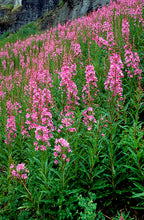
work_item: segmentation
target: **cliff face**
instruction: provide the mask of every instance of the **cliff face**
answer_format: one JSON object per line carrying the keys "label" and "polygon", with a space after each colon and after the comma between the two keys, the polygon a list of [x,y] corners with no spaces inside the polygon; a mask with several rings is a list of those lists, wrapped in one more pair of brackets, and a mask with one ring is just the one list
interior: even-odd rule
{"label": "cliff face", "polygon": [[14,4],[14,1],[16,0],[0,0],[0,4],[5,5],[10,4]]}
{"label": "cliff face", "polygon": [[14,32],[18,30],[21,27],[27,24],[32,21],[35,21],[43,15],[44,15],[44,13],[49,11],[53,9],[59,4],[60,0],[14,0],[13,2],[14,6],[17,6],[13,9],[9,9],[5,10],[2,7],[7,8],[6,3],[10,3],[10,0],[9,1],[5,1],[5,6],[1,5],[0,6],[0,34],[2,34],[9,30],[11,31],[9,32]]}
{"label": "cliff face", "polygon": [[104,5],[109,4],[109,0],[78,0],[80,1],[74,0],[69,0],[67,1],[66,1],[64,6],[61,11],[61,15],[63,15],[64,16],[59,16],[58,22],[65,21],[70,19],[74,20],[73,19],[84,16],[90,12],[91,12],[98,9],[98,7],[102,7]]}
{"label": "cliff face", "polygon": [[[41,18],[41,22],[39,24],[42,30],[46,29],[49,26],[54,26],[58,25],[59,21],[62,24],[69,20],[74,20],[75,18],[82,17],[82,16],[87,14],[92,11],[97,10],[98,7],[102,7],[104,5],[109,4],[110,0],[63,0],[63,2],[62,6],[59,6],[60,0],[13,0],[14,5],[17,5],[17,7],[5,14],[3,14],[7,12],[1,12],[1,5],[0,8],[0,34],[2,34],[9,30],[12,32],[16,31],[21,27],[32,21],[35,21],[39,18]],[[50,12],[46,16],[42,17],[46,12]],[[23,4],[20,7],[19,4]],[[9,0],[4,0],[7,1]]]}
{"label": "cliff face", "polygon": [[[42,19],[40,23],[41,29],[42,30],[46,29],[48,25],[49,27],[53,26],[53,27],[58,25],[58,23],[64,24],[65,22],[69,20],[73,20],[79,17],[81,17],[87,15],[88,13],[98,9],[99,6],[100,8],[105,5],[108,5],[110,2],[110,0],[71,0],[64,0],[64,4],[63,7],[56,7],[55,10],[50,11],[50,12],[47,16]],[[118,1],[116,0],[111,0],[114,1]]]}
{"label": "cliff face", "polygon": [[38,18],[39,18],[45,14],[47,12],[53,9],[59,4],[60,0],[34,0],[36,1],[32,0],[22,0],[22,7],[23,11],[25,14],[25,19],[28,21],[34,21]]}

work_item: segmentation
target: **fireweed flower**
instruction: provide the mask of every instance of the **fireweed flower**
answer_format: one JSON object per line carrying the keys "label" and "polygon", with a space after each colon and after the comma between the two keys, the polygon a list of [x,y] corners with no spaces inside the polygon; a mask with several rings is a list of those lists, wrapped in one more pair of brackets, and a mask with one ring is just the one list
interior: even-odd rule
{"label": "fireweed flower", "polygon": [[77,96],[78,92],[76,84],[72,81],[72,73],[70,68],[66,65],[61,68],[61,72],[59,72],[59,74],[61,78],[60,87],[59,86],[60,91],[62,89],[65,93],[66,91],[67,99],[67,103],[69,106],[73,106],[71,105],[74,104],[79,105],[78,100],[81,99]]}
{"label": "fireweed flower", "polygon": [[52,118],[51,109],[53,106],[53,104],[50,90],[46,88],[45,87],[42,91],[41,89],[37,87],[37,82],[31,79],[29,83],[29,89],[31,94],[33,94],[30,101],[31,101],[31,106],[32,106],[31,110],[31,114],[29,111],[26,115],[27,121],[26,119],[26,124],[30,125],[29,126],[28,129],[30,130],[37,127],[37,125],[41,122],[42,125],[44,126],[48,126],[50,130],[53,130],[53,123]]}
{"label": "fireweed flower", "polygon": [[71,111],[69,111],[64,114],[63,110],[62,112],[61,110],[61,114],[62,118],[61,121],[62,125],[59,126],[58,132],[61,132],[61,129],[66,128],[67,128],[69,132],[74,132],[76,129],[73,127],[72,127],[74,123],[74,120],[72,120],[76,117],[74,117],[74,113]]}
{"label": "fireweed flower", "polygon": [[127,41],[128,43],[129,38],[129,34],[130,36],[129,31],[129,24],[127,20],[125,19],[123,19],[122,22],[122,35],[123,39]]}
{"label": "fireweed flower", "polygon": [[54,151],[55,151],[53,155],[54,155],[55,158],[58,158],[53,162],[56,164],[58,163],[58,159],[61,159],[67,161],[65,162],[69,162],[68,154],[73,151],[71,149],[69,145],[69,144],[65,139],[61,138],[60,139],[56,139],[55,142]]}
{"label": "fireweed flower", "polygon": [[14,165],[12,163],[10,166],[10,169],[14,168]]}
{"label": "fireweed flower", "polygon": [[[45,151],[47,150],[46,146],[42,145],[41,145],[36,141],[35,143],[34,141],[35,150],[38,151],[38,150]],[[50,146],[50,144],[47,140],[46,142],[47,146]]]}
{"label": "fireweed flower", "polygon": [[71,45],[71,50],[74,50],[74,56],[81,56],[82,55],[81,50],[80,44],[78,43],[74,43],[72,40]]}
{"label": "fireweed flower", "polygon": [[16,132],[15,134],[16,130],[15,116],[11,115],[12,116],[8,116],[7,120],[6,131],[7,132],[5,142],[7,145],[12,141],[13,141],[13,143],[16,136]]}
{"label": "fireweed flower", "polygon": [[121,78],[125,77],[124,76],[121,69],[123,68],[123,64],[119,55],[117,54],[112,54],[112,56],[110,58],[110,69],[106,80],[104,84],[105,84],[105,88],[106,90],[110,90],[112,93],[112,95],[113,97],[118,96],[118,100],[120,101],[123,100],[122,93],[123,89],[122,88]]}
{"label": "fireweed flower", "polygon": [[95,75],[94,66],[92,65],[87,65],[86,68],[85,74],[86,74],[85,76],[86,80],[86,84],[83,88],[82,92],[84,93],[82,95],[83,101],[86,105],[87,104],[93,101],[94,101],[93,95],[96,96],[97,96],[97,77]]}
{"label": "fireweed flower", "polygon": [[[27,119],[25,123],[28,125],[28,129],[31,130],[31,129],[35,129],[35,137],[37,141],[40,141],[40,146],[41,144],[41,142],[44,142],[48,145],[46,146],[50,146],[49,142],[48,142],[50,138],[54,137],[53,136],[52,132],[54,131],[51,109],[53,106],[53,104],[50,90],[46,88],[43,89],[43,90],[37,87],[37,82],[31,79],[29,83],[29,88],[32,94],[31,101],[32,106],[31,109],[27,109],[26,119]],[[44,146],[43,144],[40,148],[41,151],[46,150],[46,147],[42,147]],[[35,150],[38,150],[39,148],[40,147],[36,146]]]}
{"label": "fireweed flower", "polygon": [[30,137],[30,136],[26,128],[23,127],[25,126],[21,126],[21,133],[23,137],[23,139],[26,137]]}
{"label": "fireweed flower", "polygon": [[29,173],[29,172],[26,168],[24,163],[20,163],[22,164],[17,164],[19,165],[15,166],[12,164],[10,166],[10,171],[12,175],[12,177],[17,177],[19,179],[27,179],[27,173]]}
{"label": "fireweed flower", "polygon": [[105,33],[106,33],[106,40],[101,37],[98,37],[98,44],[101,48],[101,44],[107,48],[108,45],[108,50],[112,50],[112,49],[115,44],[114,40],[113,27],[111,22],[109,21],[104,21],[103,25],[102,26],[102,32]]}
{"label": "fireweed flower", "polygon": [[137,52],[134,52],[133,54],[131,45],[127,45],[127,43],[124,47],[125,51],[125,62],[128,68],[127,72],[129,77],[132,78],[135,76],[133,75],[138,75],[139,81],[142,79],[141,75],[142,71],[139,67],[140,60]]}
{"label": "fireweed flower", "polygon": [[10,101],[11,100],[7,101],[6,106],[7,114],[11,115],[15,113],[16,113],[17,116],[19,114],[17,113],[22,113],[21,107],[22,108],[20,104],[21,103],[15,102],[13,105],[11,101]]}
{"label": "fireweed flower", "polygon": [[25,164],[23,163],[19,164],[18,164],[16,168],[17,171],[23,170],[25,168]]}
{"label": "fireweed flower", "polygon": [[88,109],[83,112],[83,121],[88,130],[92,130],[92,127],[93,123],[97,123],[97,122],[94,116],[93,108],[91,107],[88,108]]}
{"label": "fireweed flower", "polygon": [[42,151],[46,151],[46,147],[43,145],[42,144],[40,150]]}

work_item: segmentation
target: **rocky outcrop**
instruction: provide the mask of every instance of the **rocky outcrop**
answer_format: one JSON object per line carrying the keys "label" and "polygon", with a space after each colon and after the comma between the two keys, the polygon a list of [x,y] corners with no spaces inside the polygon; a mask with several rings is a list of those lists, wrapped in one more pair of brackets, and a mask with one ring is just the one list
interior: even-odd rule
{"label": "rocky outcrop", "polygon": [[2,34],[9,30],[11,32],[15,32],[19,27],[17,22],[19,14],[20,15],[21,15],[22,9],[22,7],[20,6],[13,9],[8,8],[4,7],[6,8],[0,6],[0,34]]}
{"label": "rocky outcrop", "polygon": [[[12,32],[16,32],[19,28],[29,23],[30,22],[35,21],[47,12],[53,9],[58,5],[60,0],[19,0],[14,0],[14,4],[17,5],[13,10],[9,11],[8,12],[4,17],[1,12],[1,8],[0,11],[0,34],[2,34],[9,30]],[[19,14],[19,12],[18,8],[21,10]],[[22,8],[21,6],[22,3]],[[15,13],[18,12],[17,14]]]}
{"label": "rocky outcrop", "polygon": [[69,20],[73,20],[79,17],[81,17],[87,15],[88,13],[98,9],[98,7],[100,8],[104,5],[108,5],[110,2],[110,0],[71,0],[64,0],[64,4],[63,7],[56,7],[55,10],[50,11],[48,15],[43,18],[39,24],[41,26],[41,30],[43,30],[47,28],[48,26],[51,27],[51,26],[53,27],[58,25],[58,23],[64,24],[65,22]]}
{"label": "rocky outcrop", "polygon": [[[69,20],[73,20],[79,17],[81,17],[87,15],[88,13],[98,9],[98,7],[102,7],[104,5],[109,4],[109,0],[13,0],[15,5],[19,5],[10,12],[10,10],[7,15],[5,17],[1,16],[0,21],[0,34],[2,34],[9,30],[12,32],[16,31],[21,27],[32,21],[36,21],[39,17],[41,20],[39,24],[42,30],[46,29],[49,26],[53,27],[58,25],[59,21],[62,24]],[[44,15],[47,11],[47,15],[44,16]],[[16,10],[18,6],[19,9],[20,10]],[[21,4],[22,2],[22,6],[19,6]]]}
{"label": "rocky outcrop", "polygon": [[39,18],[43,16],[46,12],[48,12],[53,9],[59,4],[60,0],[34,0],[36,1],[32,0],[22,0],[22,6],[23,10],[25,13],[25,19],[28,21],[34,21]]}
{"label": "rocky outcrop", "polygon": [[0,0],[0,4],[4,5],[13,4],[14,4],[14,0]]}

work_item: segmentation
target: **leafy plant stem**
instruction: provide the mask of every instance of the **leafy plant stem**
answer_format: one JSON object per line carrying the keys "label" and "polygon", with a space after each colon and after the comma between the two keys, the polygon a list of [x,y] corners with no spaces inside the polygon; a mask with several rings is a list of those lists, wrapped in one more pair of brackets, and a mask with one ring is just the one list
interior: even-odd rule
{"label": "leafy plant stem", "polygon": [[[140,95],[141,90],[140,86],[138,89],[138,96],[136,97],[137,99],[136,111],[135,126],[135,142],[137,139],[137,134],[136,136],[137,131],[138,117],[139,113],[140,101],[141,93]],[[142,183],[143,181],[143,176],[141,168],[140,161],[138,157],[139,151],[137,146],[136,145],[136,150],[138,162],[140,174],[142,178]]]}
{"label": "leafy plant stem", "polygon": [[112,134],[113,130],[112,132],[113,126],[112,128],[113,124],[113,99],[110,105],[111,109],[110,107],[111,111],[110,113],[111,119],[111,127],[110,142],[110,152],[111,162],[111,166],[112,180],[112,185],[114,189],[114,181],[113,166],[114,166],[113,163],[113,143],[111,142],[113,142],[112,138]]}
{"label": "leafy plant stem", "polygon": [[[21,179],[20,182],[22,185],[22,187],[23,185],[27,193],[29,198],[32,203],[35,210],[36,212],[37,210],[37,209],[33,200],[31,194],[26,185]],[[41,213],[39,213],[41,217],[42,220],[43,220],[43,215],[42,217]]]}

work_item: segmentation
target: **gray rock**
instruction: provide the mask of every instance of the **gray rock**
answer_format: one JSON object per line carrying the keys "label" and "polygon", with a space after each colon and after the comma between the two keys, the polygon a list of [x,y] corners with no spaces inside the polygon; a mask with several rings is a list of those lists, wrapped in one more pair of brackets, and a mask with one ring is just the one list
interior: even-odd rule
{"label": "gray rock", "polygon": [[14,0],[0,0],[0,4],[4,5],[13,4],[14,4]]}
{"label": "gray rock", "polygon": [[[17,31],[20,27],[32,21],[36,21],[39,18],[41,18],[41,22],[38,24],[41,26],[41,30],[42,30],[46,29],[49,25],[49,27],[53,27],[57,26],[59,22],[63,24],[69,20],[73,20],[79,17],[81,17],[87,15],[88,13],[98,9],[98,7],[102,7],[104,5],[109,4],[109,0],[63,0],[64,4],[61,8],[59,5],[60,0],[22,0],[22,11],[16,15],[16,20],[12,23],[14,24],[1,25],[1,22],[0,25],[0,34],[2,34],[9,30],[13,32]],[[15,2],[20,3],[21,0],[14,0]],[[47,16],[42,17],[47,11]]]}
{"label": "gray rock", "polygon": [[61,9],[57,12],[54,20],[53,25],[54,26],[58,25],[59,21],[62,24],[69,20],[73,20],[79,17],[81,17],[87,15],[88,13],[98,9],[99,6],[100,8],[104,5],[108,5],[110,1],[108,0],[78,0],[80,1],[74,0],[67,0],[64,5],[62,9]]}

